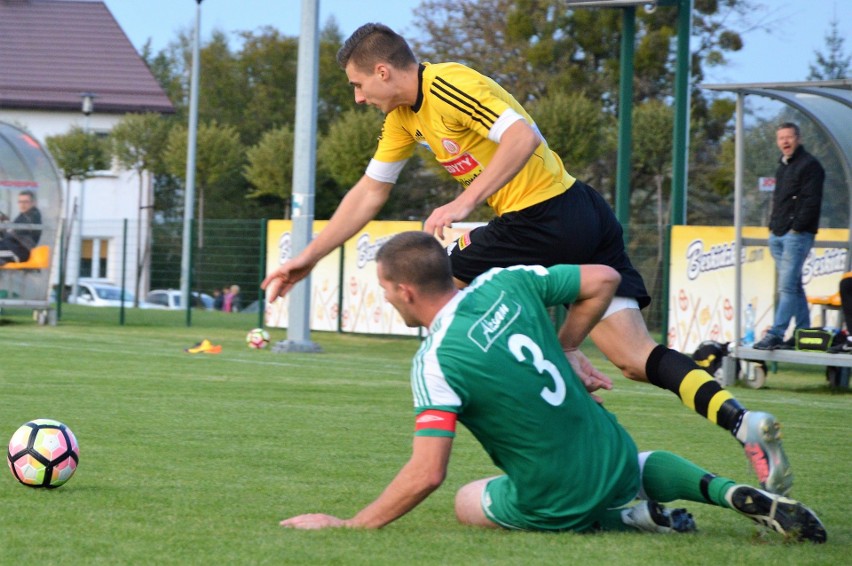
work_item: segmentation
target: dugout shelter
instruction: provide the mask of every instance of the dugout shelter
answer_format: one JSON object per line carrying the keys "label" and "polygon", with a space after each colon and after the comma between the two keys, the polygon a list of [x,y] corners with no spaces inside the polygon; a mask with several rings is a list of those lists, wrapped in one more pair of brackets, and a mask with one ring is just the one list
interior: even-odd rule
{"label": "dugout shelter", "polygon": [[[51,270],[57,250],[60,231],[62,200],[61,178],[51,158],[45,148],[30,134],[8,123],[0,122],[0,210],[3,214],[0,228],[1,238],[14,237],[15,229],[38,233],[36,245],[30,251],[30,256],[26,261],[6,263],[0,267],[0,309],[9,308],[33,309],[35,318],[42,324],[55,322],[54,312],[51,307],[50,294]],[[22,191],[30,191],[34,196],[34,203],[40,212],[41,224],[24,224],[14,222],[19,213],[18,198]]]}
{"label": "dugout shelter", "polygon": [[[744,139],[744,100],[747,95],[761,96],[780,102],[800,112],[813,122],[827,137],[839,157],[849,198],[847,221],[848,238],[842,241],[818,242],[819,246],[846,249],[846,271],[850,271],[852,258],[852,169],[852,78],[826,81],[737,84],[705,84],[700,87],[710,90],[735,93],[737,97],[736,109],[734,203],[735,245],[735,257],[742,257],[743,246],[768,246],[768,240],[743,238],[743,176],[745,148]],[[741,345],[735,340],[729,362],[725,367],[726,381],[734,381],[735,359],[820,365],[838,368],[836,385],[848,387],[852,356],[792,350],[759,350]],[[743,336],[742,262],[736,261],[735,266],[735,336]],[[760,387],[762,382],[748,385]],[[823,211],[827,204],[824,198]]]}

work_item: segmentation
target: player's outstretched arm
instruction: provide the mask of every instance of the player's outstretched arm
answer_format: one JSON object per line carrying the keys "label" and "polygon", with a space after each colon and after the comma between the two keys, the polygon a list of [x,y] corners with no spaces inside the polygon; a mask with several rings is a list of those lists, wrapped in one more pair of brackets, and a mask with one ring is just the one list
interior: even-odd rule
{"label": "player's outstretched arm", "polygon": [[376,500],[350,519],[344,520],[328,515],[318,514],[301,515],[282,521],[281,526],[300,529],[318,529],[336,527],[365,528],[380,528],[402,516],[415,507],[440,486],[445,478],[452,446],[452,438],[442,437],[414,437],[412,457]]}
{"label": "player's outstretched arm", "polygon": [[594,367],[585,355],[580,352],[578,348],[609,306],[620,281],[620,275],[612,268],[601,265],[582,265],[581,270],[581,280],[580,291],[576,300],[571,306],[568,316],[559,331],[559,339],[567,358],[575,372],[590,392],[600,389],[612,389],[612,380]]}
{"label": "player's outstretched arm", "polygon": [[365,175],[346,194],[326,227],[298,256],[286,261],[266,277],[261,284],[261,288],[266,290],[267,301],[273,301],[278,297],[284,297],[294,285],[309,275],[316,263],[355,234],[376,216],[389,197],[393,184],[375,180]]}

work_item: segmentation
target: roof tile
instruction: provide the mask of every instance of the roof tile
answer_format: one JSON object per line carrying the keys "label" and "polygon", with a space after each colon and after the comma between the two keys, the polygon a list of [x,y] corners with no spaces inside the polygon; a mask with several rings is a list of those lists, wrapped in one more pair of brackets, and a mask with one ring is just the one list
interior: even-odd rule
{"label": "roof tile", "polygon": [[82,92],[95,93],[97,111],[118,113],[147,111],[174,112],[173,105],[108,9],[102,1],[80,0],[0,0],[0,108],[80,110]]}

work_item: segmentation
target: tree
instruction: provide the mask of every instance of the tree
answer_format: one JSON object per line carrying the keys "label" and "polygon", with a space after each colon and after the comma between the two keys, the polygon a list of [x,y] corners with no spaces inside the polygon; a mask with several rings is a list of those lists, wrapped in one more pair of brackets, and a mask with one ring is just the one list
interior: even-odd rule
{"label": "tree", "polygon": [[825,36],[827,53],[815,51],[816,63],[809,65],[810,71],[807,80],[826,80],[843,79],[848,77],[852,60],[852,55],[845,53],[843,46],[845,39],[838,31],[839,22],[835,16],[830,23],[830,30]]}
{"label": "tree", "polygon": [[[195,162],[197,235],[196,240],[197,258],[204,255],[205,239],[205,218],[240,218],[244,212],[242,208],[234,205],[245,201],[246,194],[241,173],[244,162],[244,149],[240,141],[238,131],[232,126],[221,126],[215,121],[199,124],[197,133]],[[187,128],[181,125],[173,128],[169,134],[166,146],[165,162],[170,174],[186,182],[188,135]],[[193,279],[198,288],[203,288],[201,272],[196,271]],[[250,211],[250,215],[257,217],[256,211]],[[231,266],[236,270],[238,266]]]}
{"label": "tree", "polygon": [[[651,177],[653,184],[653,191],[645,192],[647,196],[654,195],[656,203],[656,222],[659,241],[663,241],[668,209],[664,192],[665,181],[671,177],[671,170],[673,142],[672,135],[674,120],[674,113],[671,107],[658,100],[648,100],[633,109],[633,160],[634,170],[646,177]],[[662,257],[658,254],[657,260],[662,261]],[[641,204],[639,208],[645,208]]]}
{"label": "tree", "polygon": [[86,132],[79,126],[72,126],[68,133],[47,137],[46,143],[50,152],[67,181],[90,179],[95,171],[107,169],[109,165],[108,154],[105,142],[94,133]]}
{"label": "tree", "polygon": [[295,116],[298,38],[282,37],[274,28],[262,28],[261,33],[249,32],[242,32],[243,48],[236,56],[236,64],[240,72],[241,85],[237,88],[245,89],[245,101],[240,109],[239,121],[226,121],[239,129],[243,142],[249,145],[257,143],[265,132],[285,126],[292,126]]}
{"label": "tree", "polygon": [[294,137],[292,129],[288,125],[276,129],[267,131],[258,143],[247,151],[247,163],[243,171],[244,176],[256,189],[247,195],[253,199],[265,195],[275,197],[281,200],[284,204],[286,218],[292,191]]}
{"label": "tree", "polygon": [[[199,224],[199,234],[203,234],[203,221],[205,217],[233,218],[233,211],[229,210],[228,203],[234,200],[233,186],[240,186],[241,172],[244,160],[244,151],[236,129],[231,126],[222,126],[214,121],[199,125],[197,136],[196,169],[197,216]],[[176,177],[186,181],[186,176],[188,133],[186,127],[180,125],[174,127],[169,134],[166,146],[165,163],[169,172]],[[208,197],[213,197],[211,211],[204,210],[208,201]],[[203,248],[203,239],[199,237],[198,246]],[[238,195],[244,200],[245,191]]]}
{"label": "tree", "polygon": [[[563,158],[571,174],[589,179],[605,195],[613,192],[616,143],[611,128],[619,109],[621,10],[568,7],[565,0],[424,0],[415,12],[418,27],[425,33],[414,43],[420,58],[433,61],[454,60],[470,65],[499,82],[525,104],[550,143]],[[637,9],[633,89],[634,105],[649,100],[667,101],[673,97],[676,53],[677,8],[663,5],[652,13]],[[694,5],[692,71],[694,85],[702,79],[705,66],[725,64],[725,54],[742,48],[742,33],[754,28],[750,13],[758,7],[752,0],[696,0]],[[691,147],[696,166],[712,167],[722,138],[728,133],[733,107],[708,102],[705,90],[693,89],[691,115],[702,148]],[[596,104],[593,111],[605,116],[600,124],[589,123],[587,116],[574,116],[583,109],[564,106],[566,93],[581,93]],[[634,177],[635,196],[643,203],[657,195],[656,184]],[[596,156],[570,155],[577,144],[585,145],[588,135],[596,140]],[[727,116],[717,114],[722,109],[730,110]],[[553,111],[562,106],[565,112]]]}
{"label": "tree", "polygon": [[[105,142],[95,134],[84,130],[78,126],[74,126],[65,134],[46,137],[46,144],[58,167],[63,173],[67,188],[66,210],[64,216],[63,232],[65,241],[64,247],[61,251],[62,257],[61,265],[65,265],[70,242],[71,230],[71,217],[69,213],[71,180],[82,181],[93,176],[95,171],[103,170],[109,167],[108,153]],[[65,276],[64,270],[60,275],[60,284],[64,286]]]}
{"label": "tree", "polygon": [[613,138],[612,131],[615,125],[611,115],[604,113],[600,101],[594,101],[581,92],[552,91],[531,105],[531,112],[535,117],[536,123],[550,146],[562,159],[567,169],[577,176],[583,176],[599,158],[601,153],[614,150],[610,143]]}
{"label": "tree", "polygon": [[[606,110],[613,111],[617,100],[621,30],[621,11],[614,9],[595,9],[567,6],[565,0],[424,0],[414,12],[416,26],[423,31],[423,36],[414,41],[415,51],[422,59],[434,61],[452,60],[467,64],[488,75],[507,88],[523,103],[543,95],[550,90],[584,91],[589,98],[603,100]],[[670,94],[674,69],[677,10],[667,6],[650,13],[637,9],[634,95],[637,101],[662,94]],[[756,8],[751,0],[697,0],[694,5],[693,34],[695,48],[692,72],[697,82],[703,77],[703,65],[719,65],[725,62],[724,54],[742,48],[741,33],[753,27],[748,14]]]}
{"label": "tree", "polygon": [[[154,195],[153,190],[153,177],[156,171],[163,171],[162,154],[170,126],[169,122],[157,112],[144,114],[128,114],[113,128],[110,134],[112,153],[121,167],[135,172],[138,178],[137,255],[136,259],[137,265],[134,299],[138,307],[141,283],[150,253]],[[146,211],[146,226],[144,243],[142,236],[143,210]]]}

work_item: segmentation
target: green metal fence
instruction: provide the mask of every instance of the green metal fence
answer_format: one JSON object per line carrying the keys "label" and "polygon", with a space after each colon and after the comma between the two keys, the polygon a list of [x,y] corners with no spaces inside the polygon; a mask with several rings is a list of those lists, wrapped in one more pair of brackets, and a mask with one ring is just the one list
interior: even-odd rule
{"label": "green metal fence", "polygon": [[[213,296],[217,290],[236,285],[240,287],[239,316],[244,319],[244,326],[255,325],[262,327],[263,295],[259,285],[265,274],[266,220],[205,220],[202,226],[194,225],[191,289],[196,293]],[[663,281],[662,241],[657,225],[635,225],[630,228],[631,240],[628,247],[632,261],[643,276],[653,300],[650,307],[643,311],[653,333],[659,332],[666,301],[660,299],[665,291]],[[156,223],[152,232],[150,283],[149,290],[180,290],[183,227],[181,222]],[[122,283],[121,265],[131,265],[135,258],[135,242],[127,246],[125,231],[125,242],[114,242],[113,249],[124,251],[119,261],[112,262],[115,267],[109,275],[109,280],[116,284]],[[173,321],[175,325],[203,326],[212,320],[209,315],[199,316],[200,309],[191,309],[187,316],[175,316],[159,320]],[[128,308],[115,319],[117,324],[138,324],[146,319],[145,310]],[[85,308],[62,308],[61,320],[73,320],[86,317]],[[126,289],[132,290],[135,283],[124,278]]]}

